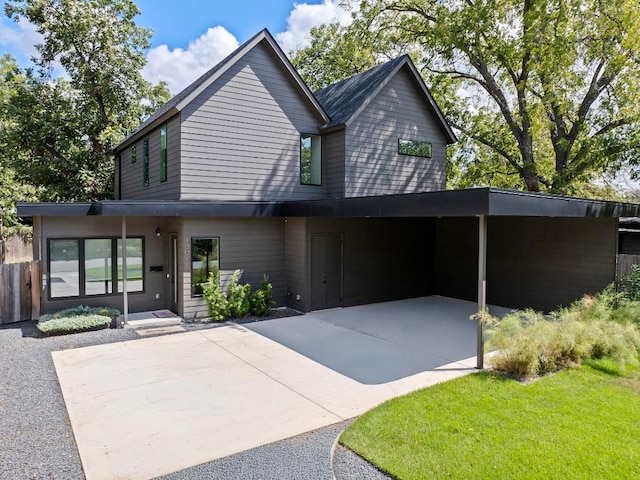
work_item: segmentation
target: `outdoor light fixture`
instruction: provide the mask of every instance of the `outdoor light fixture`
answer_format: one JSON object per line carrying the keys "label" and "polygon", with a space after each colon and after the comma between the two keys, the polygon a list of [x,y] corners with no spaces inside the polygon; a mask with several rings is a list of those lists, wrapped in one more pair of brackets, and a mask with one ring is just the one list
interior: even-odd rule
{"label": "outdoor light fixture", "polygon": [[161,235],[161,231],[159,227],[158,227],[155,232],[157,237],[160,237]]}

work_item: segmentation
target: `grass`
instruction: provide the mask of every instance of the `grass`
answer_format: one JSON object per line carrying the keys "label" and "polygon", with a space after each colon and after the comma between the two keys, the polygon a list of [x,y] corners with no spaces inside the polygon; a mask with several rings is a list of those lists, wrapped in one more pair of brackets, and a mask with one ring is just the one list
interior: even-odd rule
{"label": "grass", "polygon": [[634,370],[635,377],[621,377],[610,372],[620,373],[616,363],[603,360],[545,377],[527,385],[487,371],[470,375],[389,401],[360,417],[341,437],[341,443],[362,456],[382,470],[399,479],[471,479],[638,478],[640,470],[640,384],[638,370]]}
{"label": "grass", "polygon": [[[91,267],[85,269],[85,274],[86,276],[98,281],[109,279],[111,278],[111,268],[109,267],[105,276],[105,267]],[[127,277],[128,281],[141,280],[143,276],[142,265],[135,264],[127,266]],[[122,281],[123,277],[122,268],[120,264],[118,267],[118,281]]]}

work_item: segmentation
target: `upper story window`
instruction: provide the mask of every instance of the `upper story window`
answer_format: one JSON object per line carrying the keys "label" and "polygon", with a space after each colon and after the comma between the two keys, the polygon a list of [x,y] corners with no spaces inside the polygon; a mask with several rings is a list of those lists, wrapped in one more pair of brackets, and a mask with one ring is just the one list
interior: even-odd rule
{"label": "upper story window", "polygon": [[398,139],[398,153],[404,155],[415,156],[419,157],[432,158],[432,144],[429,142],[415,141],[417,140]]}
{"label": "upper story window", "polygon": [[160,132],[160,182],[165,182],[167,179],[167,128],[166,124],[161,127]]}
{"label": "upper story window", "polygon": [[149,138],[145,137],[143,141],[143,186],[148,188],[149,184]]}
{"label": "upper story window", "polygon": [[311,135],[303,134],[300,138],[300,182],[304,185],[321,185],[322,158],[321,135]]}
{"label": "upper story window", "polygon": [[136,144],[132,144],[130,152],[131,152],[131,163],[136,163]]}

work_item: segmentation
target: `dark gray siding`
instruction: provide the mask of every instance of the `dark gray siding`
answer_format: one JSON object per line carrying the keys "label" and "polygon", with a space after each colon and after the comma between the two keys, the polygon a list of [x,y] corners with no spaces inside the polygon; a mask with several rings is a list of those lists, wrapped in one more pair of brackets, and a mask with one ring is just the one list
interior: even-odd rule
{"label": "dark gray siding", "polygon": [[340,198],[344,197],[345,187],[345,129],[327,134],[323,138],[323,181],[326,185],[327,198]]}
{"label": "dark gray siding", "polygon": [[250,283],[255,289],[259,286],[264,274],[268,275],[274,289],[274,299],[278,305],[284,305],[286,296],[286,274],[284,254],[285,250],[285,224],[283,218],[229,218],[221,219],[184,218],[182,229],[182,243],[184,255],[181,288],[183,299],[183,318],[203,317],[207,316],[206,303],[202,297],[191,298],[191,267],[190,246],[192,237],[219,237],[220,241],[219,251],[221,275],[227,275],[238,269],[244,270],[241,283]]}
{"label": "dark gray siding", "polygon": [[[600,218],[542,218],[520,217],[493,217],[488,219],[487,286],[487,299],[491,304],[520,308],[530,307],[548,311],[560,305],[567,305],[585,294],[598,292],[614,280],[616,251],[616,219]],[[438,294],[476,301],[477,295],[477,248],[478,222],[476,218],[439,219],[437,223],[436,248],[438,287]]]}
{"label": "dark gray siding", "polygon": [[149,133],[149,187],[143,187],[143,137],[136,142],[136,163],[131,163],[130,146],[118,153],[121,157],[120,192],[120,199],[158,199],[175,200],[179,199],[180,191],[180,127],[179,114],[167,122],[167,182],[160,182],[160,127]]}
{"label": "dark gray siding", "polygon": [[512,218],[490,218],[488,225],[488,257],[487,278],[488,300],[495,304],[522,308],[530,306],[549,311],[559,305],[567,305],[584,295],[598,292],[615,280],[615,269],[617,230],[617,218],[532,218],[516,217]]}
{"label": "dark gray siding", "polygon": [[[156,228],[160,227],[162,232],[166,232],[166,219],[159,217],[147,218],[129,217],[127,223],[127,237],[143,237],[145,246],[144,259],[145,274],[144,281],[144,293],[132,293],[128,294],[129,312],[136,312],[163,309],[168,307],[167,303],[168,281],[166,277],[168,266],[165,253],[168,243],[168,235],[162,234],[159,238],[155,234]],[[43,248],[48,259],[48,238],[94,238],[121,237],[121,217],[42,217],[42,228]],[[121,294],[113,295],[49,300],[48,282],[42,296],[44,313],[58,310],[79,304],[99,306],[109,306],[123,310],[123,299]],[[163,266],[164,272],[149,272],[149,266]],[[42,273],[48,276],[48,264],[43,262]]]}
{"label": "dark gray siding", "polygon": [[[402,69],[358,116],[347,128],[346,149],[345,197],[409,193],[442,190],[445,186],[446,140],[437,120],[419,93],[417,85],[406,69]],[[398,154],[398,138],[431,142],[433,147],[432,158],[421,158]]]}
{"label": "dark gray siding", "polygon": [[[343,306],[348,306],[422,296],[431,294],[435,277],[433,261],[433,252],[434,222],[430,219],[406,218],[389,219],[345,218],[308,218],[308,236],[316,233],[343,234]],[[307,283],[311,288],[309,262],[307,260]],[[307,247],[307,259],[309,256],[309,241]]]}
{"label": "dark gray siding", "polygon": [[264,46],[258,45],[241,59],[204,91],[182,111],[182,199],[210,199],[263,200],[323,198],[324,186],[300,186],[299,170],[300,152],[300,133],[317,133],[322,120],[316,117],[282,68]]}
{"label": "dark gray siding", "polygon": [[307,311],[309,303],[307,298],[308,292],[308,287],[306,283],[306,267],[307,263],[306,256],[306,230],[307,218],[292,217],[286,219],[285,255],[286,259],[287,291],[287,306],[300,311]]}

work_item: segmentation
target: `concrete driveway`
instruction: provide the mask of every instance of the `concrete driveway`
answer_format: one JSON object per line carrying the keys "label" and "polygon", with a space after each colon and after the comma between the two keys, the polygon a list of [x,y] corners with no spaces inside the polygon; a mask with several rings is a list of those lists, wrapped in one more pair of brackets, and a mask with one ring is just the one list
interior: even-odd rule
{"label": "concrete driveway", "polygon": [[351,418],[360,414],[387,399],[473,371],[475,363],[475,323],[468,319],[475,309],[474,303],[439,297],[423,298],[333,310],[249,324],[225,326],[187,333],[57,352],[52,354],[87,479],[147,479],[209,461]]}

